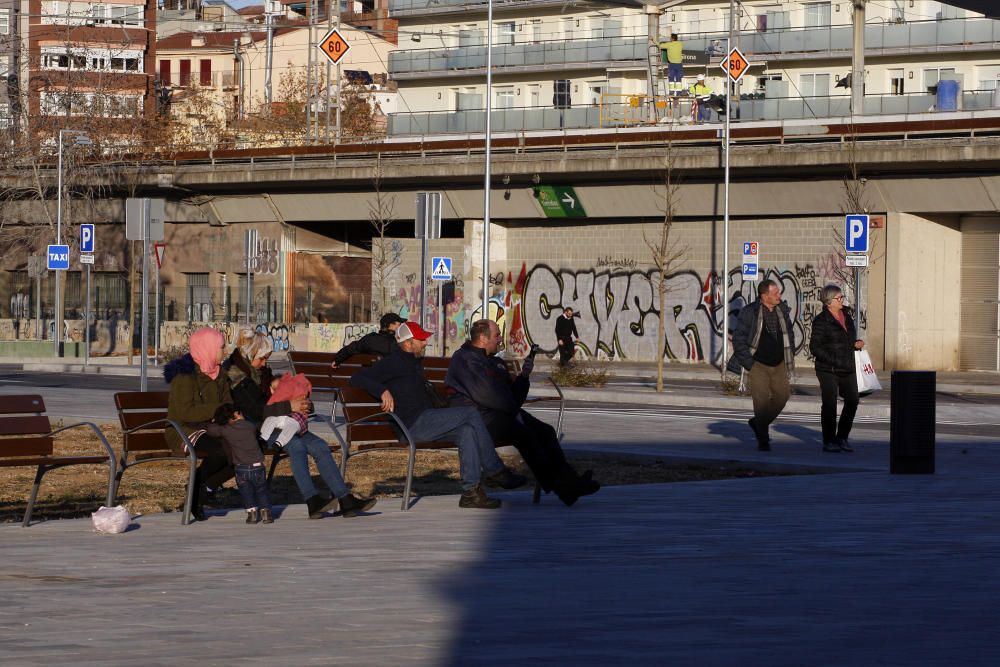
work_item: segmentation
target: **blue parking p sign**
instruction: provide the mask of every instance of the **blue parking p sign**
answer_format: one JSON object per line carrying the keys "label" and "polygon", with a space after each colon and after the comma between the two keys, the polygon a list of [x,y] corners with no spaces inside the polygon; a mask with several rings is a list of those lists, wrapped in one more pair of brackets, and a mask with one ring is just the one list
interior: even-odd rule
{"label": "blue parking p sign", "polygon": [[47,266],[48,270],[68,270],[69,266],[69,245],[47,245]]}
{"label": "blue parking p sign", "polygon": [[865,253],[869,251],[869,215],[856,214],[845,216],[845,250],[849,253]]}
{"label": "blue parking p sign", "polygon": [[95,253],[95,224],[80,224],[80,253]]}

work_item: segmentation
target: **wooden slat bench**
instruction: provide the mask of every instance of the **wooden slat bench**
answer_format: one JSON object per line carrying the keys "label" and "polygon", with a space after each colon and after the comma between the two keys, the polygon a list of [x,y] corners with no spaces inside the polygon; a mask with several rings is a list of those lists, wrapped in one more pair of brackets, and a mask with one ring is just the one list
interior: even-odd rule
{"label": "wooden slat bench", "polygon": [[[111,507],[114,501],[117,457],[104,435],[96,425],[90,422],[79,422],[53,430],[45,409],[43,398],[38,395],[5,395],[0,404],[0,467],[35,466],[36,473],[22,524],[23,528],[29,526],[41,481],[45,473],[51,470],[74,465],[105,464],[109,469],[108,485],[105,505]],[[97,455],[60,456],[54,453],[54,436],[59,433],[81,427],[89,427],[101,443],[105,453]]]}
{"label": "wooden slat bench", "polygon": [[331,365],[335,357],[335,353],[321,352],[309,352],[290,350],[287,355],[293,372],[297,374],[301,373],[309,379],[313,387],[313,397],[327,396],[331,399],[330,424],[333,428],[336,423],[336,412],[340,390],[348,385],[351,375],[360,368],[374,363],[378,358],[373,355],[354,355],[335,369]]}
{"label": "wooden slat bench", "polygon": [[[123,434],[123,451],[115,484],[115,494],[125,469],[136,465],[157,461],[183,461],[189,463],[189,476],[182,519],[182,525],[190,524],[190,511],[193,501],[195,472],[197,465],[197,446],[188,449],[184,455],[178,455],[166,444],[165,433],[170,428],[177,430],[185,443],[190,444],[179,425],[167,418],[169,392],[124,392],[115,394],[115,401]],[[267,479],[270,483],[281,460],[289,456],[281,447],[264,447],[264,454],[271,456]],[[342,469],[349,455],[349,446],[335,428],[334,433],[340,443],[330,445],[332,450],[340,448],[343,453]]]}

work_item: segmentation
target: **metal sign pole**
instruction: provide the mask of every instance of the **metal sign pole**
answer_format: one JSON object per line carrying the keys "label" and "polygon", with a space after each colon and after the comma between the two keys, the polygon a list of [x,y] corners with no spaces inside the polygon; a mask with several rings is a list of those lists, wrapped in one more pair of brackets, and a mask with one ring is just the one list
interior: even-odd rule
{"label": "metal sign pole", "polygon": [[443,297],[443,281],[438,281],[437,297],[438,307],[440,315],[439,322],[435,324],[438,328],[439,337],[441,349],[441,356],[444,357],[446,353],[445,346],[445,324],[446,318],[444,310]]}
{"label": "metal sign pole", "polygon": [[428,254],[428,241],[425,224],[425,231],[421,239],[421,260],[420,283],[419,295],[420,301],[419,307],[420,317],[420,327],[426,328],[426,319],[425,315],[426,307],[426,298],[425,293],[427,272]]}
{"label": "metal sign pole", "polygon": [[157,255],[155,275],[155,284],[154,291],[155,295],[154,304],[154,333],[153,337],[154,353],[153,364],[158,366],[159,340],[160,316],[160,269],[158,256]]}
{"label": "metal sign pole", "polygon": [[493,8],[493,0],[488,0],[487,35],[485,135],[484,210],[483,249],[483,270],[482,319],[489,319],[489,257],[491,212],[490,207],[492,160],[491,141],[492,84]]}
{"label": "metal sign pole", "polygon": [[91,265],[86,263],[86,289],[85,312],[85,334],[84,365],[85,367],[89,365],[90,332],[91,310]]}
{"label": "metal sign pole", "polygon": [[142,296],[141,304],[140,361],[140,391],[147,392],[148,338],[148,283],[150,220],[151,208],[149,198],[144,198],[142,204],[142,241],[143,245],[142,264],[142,280],[141,284]]}
{"label": "metal sign pole", "polygon": [[[726,367],[728,356],[728,344],[729,328],[728,319],[729,311],[728,286],[729,264],[728,256],[729,238],[730,204],[730,135],[731,128],[730,79],[727,75],[726,82],[726,106],[724,140],[724,153],[725,157],[724,170],[724,215],[722,296],[723,300],[723,328],[722,357],[720,365],[722,378],[725,379]],[[727,40],[727,54],[732,53],[731,38]]]}

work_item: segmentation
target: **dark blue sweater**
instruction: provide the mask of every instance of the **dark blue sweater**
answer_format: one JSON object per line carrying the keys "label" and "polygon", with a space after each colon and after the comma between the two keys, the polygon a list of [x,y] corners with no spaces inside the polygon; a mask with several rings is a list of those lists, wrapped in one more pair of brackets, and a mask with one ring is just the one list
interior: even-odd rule
{"label": "dark blue sweater", "polygon": [[416,356],[397,347],[391,353],[370,367],[363,368],[352,376],[350,382],[351,386],[362,388],[374,397],[379,398],[386,389],[390,392],[395,403],[395,412],[407,427],[411,426],[423,412],[433,407],[425,386],[425,379],[420,361]]}

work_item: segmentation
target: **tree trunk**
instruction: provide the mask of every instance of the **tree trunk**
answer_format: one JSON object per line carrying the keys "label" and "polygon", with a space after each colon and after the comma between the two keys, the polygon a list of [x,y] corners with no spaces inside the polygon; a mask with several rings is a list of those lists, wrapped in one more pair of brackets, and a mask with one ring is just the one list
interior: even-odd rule
{"label": "tree trunk", "polygon": [[658,285],[659,297],[659,325],[657,337],[657,347],[658,351],[657,366],[657,377],[656,392],[663,392],[664,388],[664,372],[665,328],[666,316],[664,303],[666,291],[666,278],[665,274],[661,272]]}

